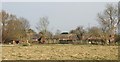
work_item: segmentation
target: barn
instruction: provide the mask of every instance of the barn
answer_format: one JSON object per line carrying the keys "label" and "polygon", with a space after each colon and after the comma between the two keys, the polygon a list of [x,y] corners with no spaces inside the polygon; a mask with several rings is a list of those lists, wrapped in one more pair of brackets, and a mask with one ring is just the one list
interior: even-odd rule
{"label": "barn", "polygon": [[74,43],[72,42],[78,40],[78,38],[76,34],[63,33],[60,34],[56,36],[58,37],[56,37],[58,40],[60,44],[63,44]]}

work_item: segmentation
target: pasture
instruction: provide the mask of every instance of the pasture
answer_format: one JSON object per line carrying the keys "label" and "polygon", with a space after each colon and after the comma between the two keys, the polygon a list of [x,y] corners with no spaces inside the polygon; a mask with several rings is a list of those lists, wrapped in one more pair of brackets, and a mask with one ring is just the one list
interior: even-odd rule
{"label": "pasture", "polygon": [[110,46],[94,45],[80,45],[64,44],[41,44],[39,45],[23,46],[20,45],[2,46],[2,59],[5,60],[117,60],[118,58],[118,46]]}

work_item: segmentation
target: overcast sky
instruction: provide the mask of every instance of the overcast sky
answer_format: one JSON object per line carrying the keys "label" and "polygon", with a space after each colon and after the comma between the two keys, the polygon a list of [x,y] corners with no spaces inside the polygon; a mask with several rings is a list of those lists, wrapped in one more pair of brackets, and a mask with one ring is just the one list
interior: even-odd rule
{"label": "overcast sky", "polygon": [[68,31],[72,29],[74,29],[78,26],[82,26],[81,25],[85,27],[86,28],[92,26],[98,26],[97,17],[97,13],[102,12],[105,8],[105,7],[108,2],[83,2],[85,3],[81,2],[78,2],[74,3],[76,2],[66,3],[63,2],[59,3],[61,2],[56,3],[56,2],[51,3],[47,2],[46,3],[38,2],[40,3],[34,2],[29,3],[25,2],[14,3],[16,2],[12,3],[8,2],[4,3],[6,2],[2,3],[2,9],[19,17],[23,17],[27,19],[29,22],[30,20],[31,28],[35,30],[36,29],[35,27],[38,22],[41,16],[42,17],[47,16],[50,23],[49,26],[49,30],[53,32],[54,32],[58,29],[62,31]]}

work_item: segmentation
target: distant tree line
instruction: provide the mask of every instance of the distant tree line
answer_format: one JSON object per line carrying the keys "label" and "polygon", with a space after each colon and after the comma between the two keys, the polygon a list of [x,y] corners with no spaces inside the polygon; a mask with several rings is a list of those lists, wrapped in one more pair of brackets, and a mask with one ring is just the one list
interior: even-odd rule
{"label": "distant tree line", "polygon": [[[84,27],[82,26],[78,26],[78,27],[74,29],[69,31],[69,33],[74,34],[76,34],[79,40],[81,40],[92,37],[98,37],[105,41],[107,44],[107,40],[108,41],[112,40],[110,38],[114,37],[115,40],[113,41],[120,41],[120,35],[116,32],[118,32],[117,30],[120,24],[120,20],[118,18],[118,9],[117,5],[109,4],[107,4],[105,9],[104,11],[97,14],[97,20],[100,26],[99,27],[95,26],[88,28],[89,29],[84,29]],[[18,18],[17,16],[6,12],[7,11],[2,10],[0,13],[1,14],[0,17],[0,22],[2,27],[1,28],[2,33],[1,35],[2,41],[3,43],[7,42],[12,39],[21,40],[29,39],[30,41],[30,35],[31,37],[32,33],[37,34],[34,30],[30,29],[30,25],[28,20],[22,17]],[[40,32],[38,33],[42,33],[42,36],[46,38],[52,38],[54,37],[53,33],[48,30],[49,24],[50,23],[48,19],[48,17],[41,17],[36,27],[36,29]],[[59,30],[57,30],[55,34],[56,35],[58,35],[62,32]]]}

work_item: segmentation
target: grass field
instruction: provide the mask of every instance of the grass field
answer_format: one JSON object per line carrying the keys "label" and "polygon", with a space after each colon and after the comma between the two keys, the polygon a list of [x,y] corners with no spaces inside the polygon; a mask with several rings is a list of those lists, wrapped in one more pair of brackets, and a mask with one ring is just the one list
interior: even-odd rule
{"label": "grass field", "polygon": [[15,46],[3,46],[2,49],[2,59],[5,60],[117,60],[118,58],[118,46],[109,46],[93,45],[80,45],[64,44],[40,44],[40,45],[24,46],[17,45]]}

